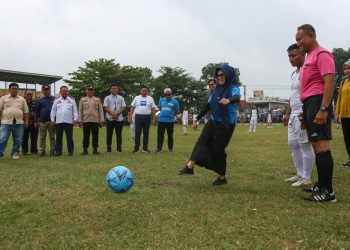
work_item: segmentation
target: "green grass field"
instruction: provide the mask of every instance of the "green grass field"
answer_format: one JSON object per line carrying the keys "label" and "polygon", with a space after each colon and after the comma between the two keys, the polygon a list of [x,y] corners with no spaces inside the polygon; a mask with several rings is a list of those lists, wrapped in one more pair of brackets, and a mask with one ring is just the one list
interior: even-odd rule
{"label": "green grass field", "polygon": [[[334,187],[338,198],[338,203],[311,203],[303,201],[301,189],[292,187],[282,180],[294,172],[290,151],[287,146],[287,128],[276,124],[272,130],[263,125],[258,125],[256,134],[247,134],[248,125],[238,125],[227,149],[228,156],[227,185],[216,187],[210,186],[216,176],[213,172],[197,167],[194,176],[178,176],[177,171],[185,165],[200,131],[190,131],[189,136],[184,136],[180,126],[175,127],[175,144],[173,153],[164,151],[160,154],[154,154],[156,139],[156,126],[151,129],[150,144],[151,154],[132,154],[133,141],[130,140],[130,129],[124,126],[123,153],[81,156],[82,129],[74,129],[75,145],[75,157],[68,157],[64,146],[64,157],[43,157],[28,155],[17,161],[10,159],[9,150],[13,143],[10,139],[6,154],[0,161],[0,249],[7,249],[217,249],[350,249],[350,203],[349,188],[350,170],[338,166],[347,159],[341,130],[333,128],[334,138],[332,144],[334,163]],[[127,194],[113,194],[106,188],[105,175],[115,165],[124,165],[130,168],[136,177],[134,186]],[[105,152],[105,127],[100,132],[100,152]],[[316,180],[316,169],[313,168],[313,180]]]}

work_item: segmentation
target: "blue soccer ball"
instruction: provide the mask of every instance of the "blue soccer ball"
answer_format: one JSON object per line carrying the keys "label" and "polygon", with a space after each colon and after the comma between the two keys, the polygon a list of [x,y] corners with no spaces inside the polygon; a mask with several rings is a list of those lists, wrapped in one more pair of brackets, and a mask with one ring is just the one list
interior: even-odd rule
{"label": "blue soccer ball", "polygon": [[109,188],[112,192],[119,193],[124,193],[128,191],[133,185],[134,181],[134,176],[133,174],[127,167],[123,166],[116,166],[109,171],[106,177],[106,181]]}

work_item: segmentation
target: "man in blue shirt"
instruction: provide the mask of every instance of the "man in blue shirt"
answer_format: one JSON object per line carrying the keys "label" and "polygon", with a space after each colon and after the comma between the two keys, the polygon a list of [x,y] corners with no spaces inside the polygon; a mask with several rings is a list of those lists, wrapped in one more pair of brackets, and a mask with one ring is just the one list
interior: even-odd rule
{"label": "man in blue shirt", "polygon": [[42,88],[43,97],[40,98],[37,102],[36,114],[37,122],[40,124],[35,126],[39,126],[40,142],[40,148],[41,152],[40,155],[45,157],[46,153],[46,138],[47,132],[48,132],[50,140],[50,155],[52,156],[54,155],[55,143],[55,128],[52,124],[51,122],[50,115],[51,109],[54,102],[55,98],[54,96],[51,96],[51,89],[50,85],[43,85]]}
{"label": "man in blue shirt", "polygon": [[175,115],[179,112],[179,104],[177,100],[172,97],[172,92],[170,88],[165,88],[164,93],[165,97],[161,98],[159,102],[158,107],[160,110],[159,120],[158,124],[157,135],[157,148],[156,153],[160,153],[162,150],[162,145],[163,147],[165,129],[167,130],[168,140],[168,148],[171,153],[173,150],[173,132],[175,119]]}

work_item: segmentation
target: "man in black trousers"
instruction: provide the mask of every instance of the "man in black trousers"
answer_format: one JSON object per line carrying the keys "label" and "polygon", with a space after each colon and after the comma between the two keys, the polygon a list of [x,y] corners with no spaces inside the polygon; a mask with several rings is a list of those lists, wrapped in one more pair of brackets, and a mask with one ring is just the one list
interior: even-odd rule
{"label": "man in black trousers", "polygon": [[33,94],[32,90],[25,90],[24,95],[24,97],[26,100],[29,111],[29,126],[24,128],[24,131],[22,145],[22,154],[25,155],[28,153],[29,149],[28,142],[30,136],[30,142],[31,140],[30,147],[30,152],[33,154],[38,154],[37,142],[38,136],[38,125],[36,122],[36,102],[33,98]]}
{"label": "man in black trousers", "polygon": [[118,94],[119,89],[117,84],[113,83],[109,85],[111,94],[105,97],[103,107],[106,113],[107,140],[107,154],[111,153],[111,147],[114,128],[116,132],[116,143],[117,141],[116,150],[117,154],[122,152],[122,140],[123,118],[123,112],[126,106],[124,98]]}
{"label": "man in black trousers", "polygon": [[94,86],[88,86],[86,90],[87,96],[82,98],[79,103],[79,108],[78,117],[79,127],[82,127],[84,136],[83,139],[83,151],[82,155],[88,155],[88,150],[90,138],[90,133],[92,134],[92,138],[93,154],[99,154],[98,149],[97,151],[98,146],[98,142],[99,128],[103,123],[104,117],[102,104],[100,98],[94,96]]}

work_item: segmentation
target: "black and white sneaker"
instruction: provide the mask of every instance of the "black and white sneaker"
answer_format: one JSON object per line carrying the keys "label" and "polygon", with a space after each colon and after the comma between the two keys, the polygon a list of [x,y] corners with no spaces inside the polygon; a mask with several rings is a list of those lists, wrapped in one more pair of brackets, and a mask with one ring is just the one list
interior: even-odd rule
{"label": "black and white sneaker", "polygon": [[320,187],[318,186],[318,182],[316,182],[315,185],[309,188],[303,188],[302,191],[305,192],[311,193],[315,193],[320,191]]}
{"label": "black and white sneaker", "polygon": [[350,161],[346,162],[340,166],[344,167],[350,167]]}
{"label": "black and white sneaker", "polygon": [[333,203],[337,202],[337,200],[334,192],[330,193],[328,190],[324,190],[324,191],[317,192],[310,194],[312,195],[304,196],[304,200],[316,202],[333,202]]}
{"label": "black and white sneaker", "polygon": [[194,172],[193,168],[190,168],[186,165],[183,169],[179,170],[178,174],[181,175],[193,175],[194,173]]}

